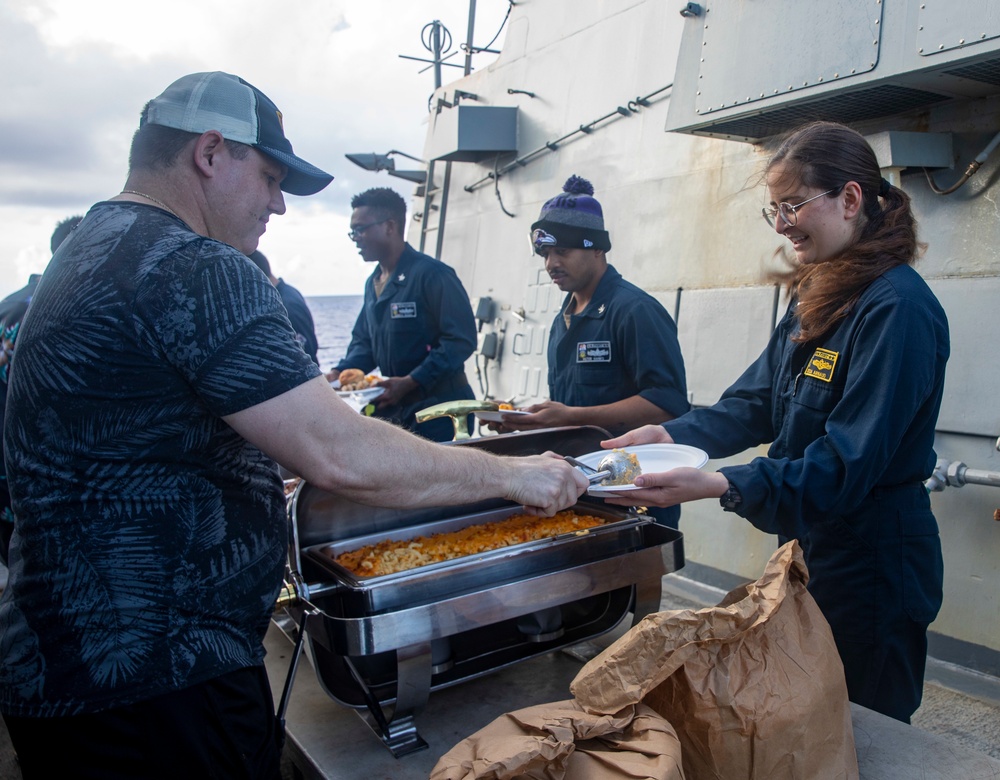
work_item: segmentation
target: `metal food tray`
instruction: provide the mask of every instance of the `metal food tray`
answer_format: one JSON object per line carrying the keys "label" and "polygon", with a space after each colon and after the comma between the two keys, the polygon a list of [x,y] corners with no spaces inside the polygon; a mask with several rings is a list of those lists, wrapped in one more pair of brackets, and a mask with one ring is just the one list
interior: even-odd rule
{"label": "metal food tray", "polygon": [[339,587],[324,591],[324,596],[338,603],[340,615],[351,617],[409,607],[486,589],[492,589],[506,583],[619,555],[645,546],[642,527],[653,522],[651,518],[582,503],[573,510],[580,514],[592,515],[607,521],[603,525],[426,565],[400,572],[370,577],[359,577],[333,560],[342,553],[389,539],[400,541],[459,530],[470,526],[499,521],[525,511],[523,507],[511,506],[313,546],[304,550],[303,563],[313,565],[321,571],[307,571],[307,579],[335,579]]}

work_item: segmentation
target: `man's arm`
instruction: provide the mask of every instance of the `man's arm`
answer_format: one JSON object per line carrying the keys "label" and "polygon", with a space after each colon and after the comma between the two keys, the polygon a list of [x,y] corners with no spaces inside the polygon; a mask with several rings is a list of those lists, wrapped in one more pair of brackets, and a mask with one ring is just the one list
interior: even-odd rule
{"label": "man's arm", "polygon": [[[616,336],[629,373],[640,395],[651,404],[662,410],[663,416],[656,419],[646,419],[644,423],[663,423],[687,412],[689,408],[685,369],[675,324],[664,307],[653,299],[644,297],[616,314]],[[636,427],[634,422],[629,427]]]}
{"label": "man's arm", "polygon": [[467,293],[454,271],[446,266],[433,273],[429,273],[423,283],[423,297],[431,315],[436,318],[436,342],[422,362],[409,373],[413,381],[426,388],[431,387],[444,377],[462,370],[466,361],[476,348],[477,339],[475,321]]}
{"label": "man's arm", "polygon": [[656,424],[672,420],[673,416],[640,395],[635,395],[610,404],[585,407],[568,406],[554,401],[547,401],[525,408],[532,414],[508,418],[507,422],[498,425],[490,424],[492,430],[527,430],[540,428],[579,425],[595,425],[610,430],[628,430],[648,424]]}
{"label": "man's arm", "polygon": [[431,442],[382,421],[357,414],[337,397],[323,377],[317,377],[279,396],[223,418],[234,430],[289,470],[317,486],[364,504],[391,507],[419,507],[452,505],[499,496],[524,505],[530,510],[549,515],[574,504],[588,485],[580,472],[553,455],[506,459],[467,447],[452,447]]}

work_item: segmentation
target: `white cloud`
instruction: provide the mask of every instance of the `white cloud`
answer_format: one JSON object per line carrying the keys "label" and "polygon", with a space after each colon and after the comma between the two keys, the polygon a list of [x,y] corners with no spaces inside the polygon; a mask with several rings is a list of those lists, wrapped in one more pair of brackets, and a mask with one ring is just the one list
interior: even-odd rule
{"label": "white cloud", "polygon": [[[143,104],[181,74],[203,70],[223,70],[239,74],[269,95],[284,113],[286,131],[298,154],[335,175],[336,181],[316,197],[288,199],[288,214],[272,220],[261,245],[277,272],[308,295],[359,293],[367,270],[346,236],[350,196],[371,186],[392,186],[409,201],[413,188],[405,181],[363,171],[343,158],[346,152],[379,152],[398,149],[418,156],[423,148],[428,97],[433,90],[433,77],[423,64],[397,56],[429,57],[421,42],[422,27],[437,18],[451,31],[454,50],[466,38],[468,0],[299,0],[279,6],[264,0],[178,0],[158,6],[126,0],[0,0],[0,135],[5,141],[0,147],[0,297],[24,285],[27,273],[40,271],[49,259],[49,236],[57,221],[119,191],[126,177],[128,146]],[[508,7],[507,0],[478,0],[476,45],[485,45],[500,26]],[[484,67],[493,57],[485,53],[474,60],[474,67]],[[460,70],[445,68],[445,82],[458,77]],[[461,51],[450,61],[462,62]]]}

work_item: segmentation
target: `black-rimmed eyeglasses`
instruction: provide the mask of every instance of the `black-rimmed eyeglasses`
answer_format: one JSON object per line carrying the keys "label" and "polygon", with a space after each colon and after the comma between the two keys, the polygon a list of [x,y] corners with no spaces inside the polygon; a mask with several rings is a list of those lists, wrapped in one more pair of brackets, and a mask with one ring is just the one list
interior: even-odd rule
{"label": "black-rimmed eyeglasses", "polygon": [[794,205],[784,202],[779,203],[777,207],[762,207],[762,216],[770,227],[775,227],[777,217],[780,216],[785,225],[790,227],[796,225],[797,221],[797,211],[803,206],[821,197],[837,192],[842,189],[842,185],[809,198]]}
{"label": "black-rimmed eyeglasses", "polygon": [[354,227],[347,234],[352,241],[355,241],[359,238],[370,228],[376,225],[389,221],[389,218]]}

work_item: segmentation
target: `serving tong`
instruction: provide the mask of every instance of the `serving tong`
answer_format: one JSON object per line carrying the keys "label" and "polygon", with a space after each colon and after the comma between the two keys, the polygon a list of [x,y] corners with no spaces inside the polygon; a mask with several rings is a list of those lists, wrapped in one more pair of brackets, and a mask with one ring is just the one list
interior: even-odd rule
{"label": "serving tong", "polygon": [[563,456],[564,460],[583,471],[591,484],[598,482],[612,475],[612,471],[608,469],[600,470],[574,458],[569,456]]}
{"label": "serving tong", "polygon": [[618,478],[625,474],[630,467],[630,463],[626,453],[618,450],[613,450],[602,457],[596,468],[569,456],[563,456],[566,461],[590,473],[589,480],[594,483],[598,474],[604,475],[600,478],[609,477]]}

